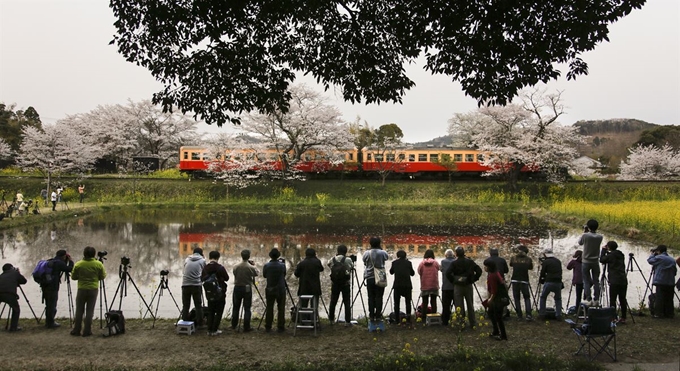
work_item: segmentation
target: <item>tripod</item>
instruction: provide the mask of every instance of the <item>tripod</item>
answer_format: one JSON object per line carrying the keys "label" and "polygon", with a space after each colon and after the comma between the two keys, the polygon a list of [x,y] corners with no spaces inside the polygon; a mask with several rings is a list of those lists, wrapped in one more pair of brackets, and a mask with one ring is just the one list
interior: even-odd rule
{"label": "tripod", "polygon": [[67,285],[67,293],[69,308],[69,323],[71,328],[73,327],[74,317],[73,297],[71,285],[70,274],[67,272],[65,272],[66,281]]}
{"label": "tripod", "polygon": [[[353,300],[351,302],[351,306],[350,310],[353,310],[355,302],[358,296],[361,300],[362,306],[364,313],[364,318],[368,318],[365,303],[363,297],[361,294],[361,289],[364,285],[366,281],[359,281],[358,275],[355,268],[352,269],[351,290],[351,294],[349,295],[353,297]],[[354,295],[354,285],[355,281],[358,286],[357,292],[355,297]]]}
{"label": "tripod", "polygon": [[[111,307],[109,307],[109,311],[111,311],[115,305],[116,297],[120,291],[118,311],[121,311],[123,297],[127,295],[127,281],[131,282],[148,311],[150,313],[151,313],[151,309],[143,297],[139,289],[130,275],[128,271],[130,261],[127,257],[121,258],[121,263],[119,267],[119,273],[120,281],[118,286],[114,294],[114,297],[112,301]],[[155,321],[156,318],[154,314],[150,314],[154,319]]]}
{"label": "tripod", "polygon": [[[37,324],[40,324],[40,320],[36,314],[35,313],[22,287],[18,286],[23,296],[33,315],[36,320]],[[8,311],[8,317],[6,325],[6,329],[10,328],[9,327],[9,323],[11,311],[11,307]],[[3,316],[5,308],[9,305],[7,303],[3,303],[5,304],[0,312],[0,318]]]}
{"label": "tripod", "polygon": [[[261,294],[256,282],[253,282],[253,286],[254,286],[257,293],[259,297],[260,298],[265,310],[264,309],[263,314],[266,310],[266,302]],[[259,321],[257,329],[259,330],[264,319],[264,315],[262,315],[261,316],[260,321]]]}
{"label": "tripod", "polygon": [[[100,309],[100,329],[103,329],[104,313],[104,308],[108,308],[108,304],[106,292],[105,280],[99,280],[99,293],[100,299],[99,297]],[[100,252],[98,254],[98,259],[103,265],[103,261],[107,259],[104,256],[107,254]]]}
{"label": "tripod", "polygon": [[[180,317],[181,315],[181,310],[178,305],[172,293],[169,288],[167,275],[170,273],[166,270],[161,270],[160,275],[160,281],[158,286],[150,301],[153,306],[154,299],[158,298],[157,299],[156,304],[156,309],[154,313],[154,320],[151,328],[155,328],[155,323],[158,316],[157,315],[160,305],[160,300],[163,295],[163,291],[167,290],[171,297],[175,305],[179,312]],[[149,311],[144,314],[143,319],[151,312]]]}
{"label": "tripod", "polygon": [[[632,272],[637,270],[642,277],[646,285],[645,291],[642,297],[642,304],[647,296],[648,289],[651,295],[652,291],[653,291],[650,285],[654,271],[654,267],[650,272],[649,280],[643,273],[641,269],[635,258],[633,253],[629,253],[629,259],[627,267],[625,272]],[[632,265],[635,264],[636,270]]]}

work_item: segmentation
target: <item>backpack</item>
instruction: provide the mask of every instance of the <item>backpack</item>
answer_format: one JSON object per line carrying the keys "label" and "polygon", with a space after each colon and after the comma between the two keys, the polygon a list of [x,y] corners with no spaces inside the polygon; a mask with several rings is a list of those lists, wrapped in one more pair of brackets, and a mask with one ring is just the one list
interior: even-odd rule
{"label": "backpack", "polygon": [[105,313],[106,321],[106,328],[107,332],[103,333],[105,337],[117,335],[125,333],[125,319],[122,311],[116,310],[111,310]]}
{"label": "backpack", "polygon": [[221,300],[224,296],[222,288],[219,283],[219,281],[216,276],[216,273],[211,273],[213,274],[209,275],[203,283],[203,287],[205,291],[207,300],[210,301],[214,301]]}
{"label": "backpack", "polygon": [[42,286],[49,285],[52,281],[53,278],[52,273],[52,268],[49,260],[40,260],[37,264],[32,273],[33,278],[35,282]]}
{"label": "backpack", "polygon": [[332,283],[344,283],[350,280],[350,275],[348,274],[346,265],[344,263],[346,258],[345,255],[339,262],[333,258],[333,264],[331,268],[331,272],[330,276]]}

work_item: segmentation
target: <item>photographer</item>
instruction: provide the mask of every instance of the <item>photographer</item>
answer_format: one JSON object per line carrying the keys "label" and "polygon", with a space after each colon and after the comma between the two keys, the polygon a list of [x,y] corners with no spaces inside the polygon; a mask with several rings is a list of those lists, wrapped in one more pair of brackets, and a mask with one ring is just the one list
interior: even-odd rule
{"label": "photographer", "polygon": [[89,246],[84,248],[83,255],[83,259],[74,264],[72,275],[72,279],[78,281],[78,287],[76,297],[76,303],[74,327],[70,334],[76,336],[81,336],[81,327],[83,320],[83,315],[86,308],[82,337],[92,336],[91,326],[95,308],[97,297],[99,293],[99,281],[106,279],[106,273],[103,263],[95,258],[96,252],[95,248]]}
{"label": "photographer", "polygon": [[576,250],[571,261],[567,265],[567,270],[573,270],[572,285],[576,286],[575,287],[576,299],[576,303],[577,313],[580,306],[583,295],[583,284],[582,261],[582,250]]}
{"label": "photographer", "polygon": [[281,333],[285,332],[285,314],[286,284],[285,280],[286,268],[285,262],[280,257],[280,253],[278,249],[274,248],[269,252],[270,261],[263,266],[263,277],[267,279],[267,285],[265,290],[266,298],[265,323],[265,331],[270,332],[272,328],[274,304],[277,303],[277,331]]}
{"label": "photographer", "polygon": [[351,273],[354,268],[353,262],[351,258],[346,256],[348,248],[344,245],[337,246],[337,255],[330,260],[327,265],[331,270],[331,298],[329,312],[329,320],[332,324],[335,319],[335,307],[342,292],[343,303],[345,314],[345,326],[351,326],[351,317],[352,317],[350,301],[350,285]]}
{"label": "photographer", "polygon": [[549,294],[554,293],[556,320],[561,321],[562,315],[562,302],[561,291],[563,287],[562,276],[562,263],[555,257],[551,248],[546,248],[544,251],[544,258],[541,263],[541,269],[539,277],[539,283],[543,285],[543,290],[541,293],[539,304],[539,319],[544,320],[546,313],[546,301]]}
{"label": "photographer", "polygon": [[513,296],[516,307],[516,312],[519,319],[523,319],[522,306],[520,300],[520,294],[523,296],[526,315],[526,321],[532,321],[532,312],[529,276],[529,270],[533,270],[533,261],[528,255],[528,248],[522,244],[517,247],[517,254],[511,258],[510,265],[513,269],[511,281]]}
{"label": "photographer", "polygon": [[407,258],[407,253],[403,250],[399,250],[396,254],[397,258],[391,265],[389,273],[395,276],[394,277],[393,290],[394,312],[400,324],[402,319],[398,317],[400,313],[400,302],[402,297],[405,299],[405,312],[407,321],[411,322],[412,286],[411,277],[416,275],[411,262]]}
{"label": "photographer", "polygon": [[[305,249],[305,259],[298,264],[294,272],[294,275],[299,278],[298,296],[305,295],[313,295],[317,297],[316,304],[318,308],[319,302],[318,298],[321,294],[320,274],[324,269],[321,261],[317,258],[315,249],[310,248]],[[301,301],[301,307],[305,307],[308,305],[307,301]]]}
{"label": "photographer", "polygon": [[190,321],[190,317],[189,313],[192,300],[193,300],[196,315],[195,322],[196,327],[201,327],[203,324],[202,292],[201,274],[206,264],[203,255],[203,250],[199,246],[193,249],[193,254],[185,259],[182,283],[182,320],[186,321]]}
{"label": "photographer", "polygon": [[[604,237],[596,232],[600,224],[595,220],[591,218],[584,227],[584,232],[577,243],[583,246],[582,265],[582,272],[584,288],[584,297],[588,306],[599,306],[600,290],[599,278],[600,270],[598,259],[603,238]],[[591,287],[593,287],[593,295],[591,295]]]}
{"label": "photographer", "polygon": [[653,278],[653,285],[656,286],[656,300],[654,306],[654,318],[673,318],[674,314],[673,301],[675,276],[677,272],[674,259],[667,254],[667,247],[664,245],[659,245],[657,248],[653,249],[651,255],[647,260],[649,264],[653,266],[654,275]]}
{"label": "photographer", "polygon": [[254,285],[254,277],[258,276],[259,272],[254,266],[254,262],[250,260],[250,251],[246,249],[241,251],[242,262],[236,265],[233,269],[234,282],[233,299],[233,310],[231,322],[231,328],[236,330],[239,319],[239,313],[241,305],[243,302],[244,322],[243,332],[249,332],[253,330],[250,326],[251,316],[252,294],[252,285]]}
{"label": "photographer", "polygon": [[52,270],[51,274],[52,278],[49,283],[45,285],[41,285],[45,305],[46,327],[49,328],[56,328],[61,327],[59,323],[55,322],[55,318],[57,311],[58,296],[61,280],[62,273],[68,274],[73,270],[74,263],[67,251],[62,249],[57,251],[55,257],[49,261],[48,265]]}
{"label": "photographer", "polygon": [[455,287],[454,292],[454,304],[456,308],[461,308],[460,312],[463,317],[467,314],[470,328],[474,328],[476,325],[473,296],[474,290],[473,284],[481,278],[482,270],[472,259],[465,256],[465,249],[461,246],[456,246],[455,251],[456,259],[451,264],[446,273],[447,279],[454,283]]}
{"label": "photographer", "polygon": [[371,237],[369,241],[371,248],[363,254],[362,259],[364,263],[364,277],[366,284],[368,297],[369,317],[369,321],[381,321],[382,317],[383,295],[384,295],[385,287],[377,286],[374,271],[374,267],[385,268],[385,263],[389,258],[388,254],[381,248],[381,239],[378,237]]}
{"label": "photographer", "polygon": [[204,281],[214,274],[221,289],[221,295],[214,295],[218,297],[211,301],[209,297],[207,308],[207,316],[208,336],[216,336],[222,333],[219,329],[220,324],[226,303],[227,282],[229,278],[228,274],[224,266],[218,263],[221,254],[217,251],[211,251],[209,254],[209,263],[205,265],[201,275],[201,280]]}
{"label": "photographer", "polygon": [[21,285],[28,283],[26,279],[20,272],[19,269],[12,266],[13,265],[8,263],[2,266],[2,274],[0,274],[0,303],[6,303],[10,308],[12,313],[9,331],[12,332],[21,331],[21,329],[18,325],[20,314],[20,308],[18,302],[17,288]]}
{"label": "photographer", "polygon": [[608,272],[609,292],[610,302],[614,308],[618,296],[621,309],[621,316],[618,321],[619,324],[625,324],[628,304],[626,299],[628,282],[627,279],[624,254],[618,250],[618,244],[614,241],[609,241],[602,249],[599,263],[606,264],[606,269]]}

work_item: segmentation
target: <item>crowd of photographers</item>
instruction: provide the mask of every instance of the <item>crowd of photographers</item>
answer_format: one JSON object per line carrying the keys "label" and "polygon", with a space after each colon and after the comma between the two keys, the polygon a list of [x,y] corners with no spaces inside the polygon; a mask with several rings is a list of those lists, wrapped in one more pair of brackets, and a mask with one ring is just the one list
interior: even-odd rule
{"label": "crowd of photographers", "polygon": [[[446,327],[451,322],[453,312],[467,319],[467,326],[474,328],[477,323],[474,312],[474,294],[483,270],[472,260],[465,256],[465,249],[459,246],[445,252],[445,258],[438,263],[433,251],[428,249],[415,270],[405,251],[399,250],[388,272],[393,275],[393,320],[398,323],[410,323],[412,319],[411,309],[415,309],[419,321],[427,322],[428,314],[437,312],[437,299],[441,294],[442,310],[441,321]],[[628,279],[625,258],[615,241],[608,241],[602,248],[603,236],[597,232],[599,222],[589,219],[578,242],[584,249],[576,251],[566,268],[573,271],[572,285],[576,290],[576,307],[600,307],[603,285],[608,286],[609,304],[615,308],[618,300],[620,311],[617,322],[625,324],[629,308],[626,298]],[[47,329],[60,328],[55,319],[61,279],[78,281],[74,326],[71,335],[92,336],[91,326],[100,283],[107,275],[102,262],[105,253],[88,246],[83,250],[83,258],[75,263],[66,250],[58,250],[54,257],[45,262],[45,272],[40,277]],[[493,247],[483,265],[487,275],[487,298],[482,301],[493,327],[492,336],[499,340],[508,340],[503,320],[510,317],[509,306],[513,306],[518,319],[532,321],[532,291],[529,276],[534,266],[527,247],[519,244],[509,263]],[[254,282],[260,271],[250,259],[250,250],[241,251],[242,261],[231,269],[233,278],[231,328],[252,331],[251,323],[253,290],[265,304],[265,331],[272,331],[275,317],[278,332],[285,332],[286,293],[294,300],[286,284],[286,265],[279,250],[275,248],[269,252],[270,261],[263,265],[262,274],[267,281],[263,296]],[[219,263],[220,252],[211,250],[206,263],[202,248],[195,248],[192,255],[185,259],[182,283],[182,320],[195,322],[196,327],[206,327],[210,336],[221,335],[220,324],[226,304],[227,282],[231,279],[227,269]],[[652,267],[651,280],[655,293],[650,296],[650,309],[654,318],[674,318],[674,288],[680,289],[680,280],[675,279],[680,260],[669,257],[666,245],[660,245],[651,251],[647,261]],[[368,299],[368,319],[370,323],[382,322],[388,255],[382,248],[380,237],[370,237],[370,247],[361,258],[365,267],[362,282],[357,284],[366,286]],[[562,319],[563,264],[549,248],[545,248],[539,258],[538,319]],[[327,264],[332,282],[329,320],[334,323],[337,304],[341,295],[345,326],[352,326],[352,307],[351,286],[357,257],[348,253],[347,246],[339,245],[335,256]],[[314,249],[308,248],[302,261],[296,266],[294,274],[299,280],[297,296],[314,296],[317,307],[322,293],[320,276],[324,268]],[[17,291],[28,280],[10,263],[3,265],[0,277],[0,303],[6,303],[12,311],[9,331],[21,331],[18,322],[20,312]],[[413,289],[412,278],[417,272],[420,277],[420,294],[415,306],[411,296]],[[547,308],[546,301],[551,294],[554,298],[555,308]],[[401,311],[402,298],[405,303],[405,313]],[[203,298],[208,301],[204,315]],[[40,266],[41,262],[33,273],[34,279]],[[512,268],[508,286],[506,278]],[[633,260],[633,254],[629,255],[629,265]]]}

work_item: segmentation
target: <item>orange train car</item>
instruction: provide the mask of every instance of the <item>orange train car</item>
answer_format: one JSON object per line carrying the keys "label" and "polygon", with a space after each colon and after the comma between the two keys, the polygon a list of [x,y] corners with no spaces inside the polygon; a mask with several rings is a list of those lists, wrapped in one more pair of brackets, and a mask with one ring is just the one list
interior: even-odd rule
{"label": "orange train car", "polygon": [[[360,158],[357,149],[337,151],[331,154],[314,151],[305,152],[300,161],[295,164],[296,169],[304,173],[312,174],[340,172],[350,173],[359,171],[358,165],[361,161],[363,171],[367,173],[385,171],[412,176],[424,175],[445,174],[449,172],[472,174],[480,174],[490,169],[481,163],[484,155],[479,151],[467,148],[435,147],[413,147],[387,151],[369,148],[363,150]],[[265,168],[269,170],[281,170],[281,164],[280,155],[273,150],[262,150],[257,153],[253,150],[232,151],[223,155],[213,156],[209,155],[206,147],[194,146],[185,146],[180,148],[179,159],[179,171],[190,173],[207,171],[210,163],[218,162],[228,169],[230,161],[240,161],[247,158],[251,164],[253,170]]]}

